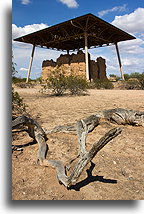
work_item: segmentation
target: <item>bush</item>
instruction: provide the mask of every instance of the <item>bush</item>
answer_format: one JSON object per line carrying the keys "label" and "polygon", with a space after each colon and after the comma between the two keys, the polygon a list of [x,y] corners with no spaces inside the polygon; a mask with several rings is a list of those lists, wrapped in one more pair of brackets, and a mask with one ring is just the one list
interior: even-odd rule
{"label": "bush", "polygon": [[118,81],[122,78],[114,74],[112,74],[108,75],[116,81]]}
{"label": "bush", "polygon": [[130,75],[128,74],[124,74],[124,78],[127,82],[128,79],[130,79]]}
{"label": "bush", "polygon": [[114,87],[112,83],[113,82],[111,82],[108,80],[100,80],[98,79],[94,81],[93,86],[94,87],[98,89],[113,89]]}
{"label": "bush", "polygon": [[48,78],[47,81],[47,85],[44,85],[44,90],[42,91],[46,91],[47,88],[52,89],[52,92],[57,96],[62,96],[67,89],[72,95],[82,94],[81,93],[85,91],[86,91],[88,87],[88,83],[87,83],[86,79],[80,76],[77,76],[70,74],[68,77],[63,70],[63,66],[57,66],[57,68],[51,74]]}
{"label": "bush", "polygon": [[13,76],[12,79],[12,83],[26,83],[26,78],[21,78]]}
{"label": "bush", "polygon": [[88,83],[87,83],[86,79],[80,76],[76,76],[70,75],[71,76],[67,76],[67,88],[70,92],[73,96],[74,95],[81,94],[82,92],[86,92],[88,87]]}
{"label": "bush", "polygon": [[[18,116],[19,116],[25,112],[26,112],[26,106],[23,101],[23,97],[22,99],[19,94],[17,93],[19,92],[14,91],[14,89],[12,86],[12,118],[14,118]],[[16,77],[15,76],[15,75],[17,72],[15,68],[15,64],[16,65],[13,61],[13,55],[12,57],[12,81],[13,83],[18,80],[20,79]]]}
{"label": "bush", "polygon": [[136,89],[141,89],[141,86],[139,80],[135,78],[130,78],[129,80],[125,82],[125,88],[128,89],[133,90],[131,89],[138,90]]}
{"label": "bush", "polygon": [[129,78],[135,78],[139,79],[141,76],[141,74],[137,72],[133,72],[135,73],[131,73],[129,76]]}
{"label": "bush", "polygon": [[23,101],[23,97],[22,99],[19,94],[17,93],[19,92],[14,91],[14,88],[12,88],[12,117],[14,117],[18,116],[22,114],[26,111],[26,106]]}
{"label": "bush", "polygon": [[126,89],[144,89],[144,71],[142,74],[137,72],[129,74],[125,74],[126,85]]}
{"label": "bush", "polygon": [[52,89],[53,93],[57,96],[59,96],[64,95],[62,94],[66,91],[67,87],[67,79],[62,69],[57,68],[49,77],[47,80],[47,87],[51,89]]}
{"label": "bush", "polygon": [[144,71],[139,78],[139,81],[142,89],[144,89]]}
{"label": "bush", "polygon": [[37,82],[42,83],[42,77],[39,77],[34,80],[33,81],[37,83]]}

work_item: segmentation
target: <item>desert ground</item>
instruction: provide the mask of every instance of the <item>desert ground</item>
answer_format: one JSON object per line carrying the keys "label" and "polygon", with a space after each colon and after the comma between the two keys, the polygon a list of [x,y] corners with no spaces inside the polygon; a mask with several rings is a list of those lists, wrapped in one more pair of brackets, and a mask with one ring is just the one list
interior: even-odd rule
{"label": "desert ground", "polygon": [[[36,161],[38,146],[28,135],[26,132],[21,132],[14,137],[13,144],[16,145],[24,145],[23,151],[14,151],[12,154],[12,199],[15,200],[144,200],[144,127],[140,127],[126,125],[124,126],[120,125],[122,129],[122,133],[110,142],[101,150],[98,153],[93,160],[94,166],[90,168],[90,164],[85,168],[76,184],[69,190],[62,185],[60,185],[56,177],[56,172],[54,168],[50,167],[43,167],[39,165],[36,165]],[[35,87],[36,88],[15,88],[28,106],[27,111],[40,123],[42,127],[49,130],[58,125],[71,124],[76,123],[79,119],[84,118],[104,109],[120,108],[131,109],[144,112],[144,90],[89,90],[89,95],[81,96],[67,96],[57,97],[39,93],[39,89]],[[78,149],[77,136],[73,134],[65,133],[54,133],[48,135],[48,139],[47,143],[49,147],[46,159],[60,160],[65,164],[75,157],[77,156]],[[87,140],[87,149],[89,150],[94,142],[101,138],[108,130],[119,125],[117,125],[105,122],[100,125],[91,133],[89,133]]]}

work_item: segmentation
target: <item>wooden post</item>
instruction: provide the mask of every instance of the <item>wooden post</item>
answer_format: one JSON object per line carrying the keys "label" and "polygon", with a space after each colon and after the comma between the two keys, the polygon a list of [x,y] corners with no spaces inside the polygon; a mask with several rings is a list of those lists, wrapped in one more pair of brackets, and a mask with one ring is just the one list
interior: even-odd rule
{"label": "wooden post", "polygon": [[35,45],[33,45],[32,52],[30,59],[29,67],[27,75],[26,83],[28,83],[29,79],[32,66],[33,58],[35,49]]}
{"label": "wooden post", "polygon": [[119,64],[120,68],[121,76],[122,80],[125,80],[124,75],[122,68],[122,65],[119,51],[117,43],[115,43],[116,50]]}
{"label": "wooden post", "polygon": [[85,37],[85,56],[86,70],[86,77],[88,81],[90,79],[89,72],[89,65],[88,52],[88,46],[87,37],[87,33],[86,31],[84,35]]}

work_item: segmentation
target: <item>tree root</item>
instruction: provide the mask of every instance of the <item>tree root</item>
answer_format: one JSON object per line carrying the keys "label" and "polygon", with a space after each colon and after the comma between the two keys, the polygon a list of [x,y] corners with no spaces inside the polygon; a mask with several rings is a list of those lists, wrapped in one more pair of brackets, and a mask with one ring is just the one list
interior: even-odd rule
{"label": "tree root", "polygon": [[[58,181],[66,187],[68,188],[75,183],[88,163],[91,162],[97,153],[99,151],[109,142],[121,133],[122,129],[120,128],[116,128],[112,129],[103,136],[99,141],[95,142],[89,152],[86,149],[86,141],[88,134],[94,130],[101,122],[101,119],[105,119],[107,121],[115,123],[119,125],[127,125],[125,124],[140,126],[144,126],[144,112],[140,112],[118,108],[116,109],[107,110],[99,112],[84,119],[79,120],[75,125],[70,125],[58,126],[51,130],[45,131],[36,121],[31,118],[25,116],[21,116],[12,121],[12,130],[22,126],[27,126],[28,128],[27,133],[28,131],[29,136],[33,138],[37,142],[39,147],[37,157],[37,164],[39,160],[41,166],[53,166],[56,170]],[[80,157],[72,172],[70,176],[67,176],[67,167],[63,165],[63,163],[57,160],[46,160],[46,153],[48,149],[47,140],[47,134],[55,133],[57,132],[64,132],[68,133],[69,132],[76,133],[78,138],[79,150],[77,157]],[[72,163],[74,159],[73,158]]]}

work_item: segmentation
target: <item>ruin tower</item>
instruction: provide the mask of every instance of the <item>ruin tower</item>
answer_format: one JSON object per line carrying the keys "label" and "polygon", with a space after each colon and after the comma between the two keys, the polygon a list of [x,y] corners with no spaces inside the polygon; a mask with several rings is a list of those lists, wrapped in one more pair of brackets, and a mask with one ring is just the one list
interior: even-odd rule
{"label": "ruin tower", "polygon": [[97,59],[98,73],[98,79],[102,80],[106,80],[107,79],[106,74],[106,68],[105,59],[101,57],[98,57]]}

